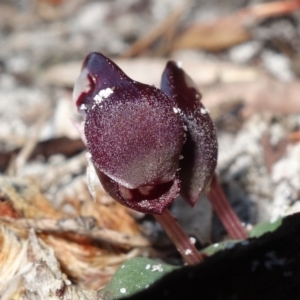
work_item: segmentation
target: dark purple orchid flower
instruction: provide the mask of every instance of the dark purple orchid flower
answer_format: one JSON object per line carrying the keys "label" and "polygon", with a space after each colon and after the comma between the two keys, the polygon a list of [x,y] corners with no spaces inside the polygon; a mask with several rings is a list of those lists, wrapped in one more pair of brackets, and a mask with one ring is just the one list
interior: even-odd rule
{"label": "dark purple orchid flower", "polygon": [[171,61],[167,65],[162,78],[161,90],[132,80],[116,65],[100,53],[90,53],[83,63],[82,71],[75,85],[73,96],[79,111],[85,118],[84,131],[87,147],[99,178],[106,191],[116,200],[122,204],[135,210],[146,213],[161,214],[168,205],[180,194],[193,206],[197,201],[212,177],[216,166],[217,154],[217,143],[215,130],[212,122],[206,110],[200,101],[201,96],[193,82],[177,64]]}

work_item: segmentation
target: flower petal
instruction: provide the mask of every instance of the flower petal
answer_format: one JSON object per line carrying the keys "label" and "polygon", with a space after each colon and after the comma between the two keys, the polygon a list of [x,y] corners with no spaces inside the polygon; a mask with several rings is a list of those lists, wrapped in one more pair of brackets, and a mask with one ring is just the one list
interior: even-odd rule
{"label": "flower petal", "polygon": [[193,206],[195,205],[206,186],[211,179],[215,169],[217,161],[217,153],[218,149],[215,129],[212,121],[207,111],[201,102],[201,95],[192,79],[174,62],[169,61],[162,75],[161,88],[165,93],[176,101],[178,107],[181,111],[182,115],[187,131],[187,140],[183,147],[182,154],[183,158],[180,163],[181,195]]}
{"label": "flower petal", "polygon": [[157,214],[161,214],[172,202],[179,194],[180,188],[180,182],[177,175],[174,180],[169,182],[157,185],[151,186],[146,186],[140,187],[136,189],[129,189],[121,185],[113,180],[97,169],[96,170],[99,178],[104,188],[109,195],[121,204],[134,210],[144,213]]}
{"label": "flower petal", "polygon": [[83,89],[82,94],[76,92],[77,106],[84,104],[86,111],[85,133],[88,150],[91,154],[93,163],[97,169],[122,186],[133,189],[146,185],[152,185],[170,182],[174,180],[184,139],[183,123],[181,117],[173,111],[174,101],[156,88],[136,82],[129,78],[111,61],[99,53],[92,53],[86,59],[82,71],[83,77],[88,79],[90,89]]}

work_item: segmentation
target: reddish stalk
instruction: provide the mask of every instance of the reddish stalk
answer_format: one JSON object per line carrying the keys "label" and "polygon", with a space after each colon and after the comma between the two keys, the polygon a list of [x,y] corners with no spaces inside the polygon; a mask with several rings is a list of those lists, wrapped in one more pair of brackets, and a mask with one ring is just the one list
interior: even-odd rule
{"label": "reddish stalk", "polygon": [[204,260],[200,252],[196,248],[177,221],[172,215],[168,209],[164,209],[166,210],[160,215],[153,215],[163,228],[182,256],[185,262],[189,265],[194,265],[199,263]]}
{"label": "reddish stalk", "polygon": [[236,240],[244,239],[248,239],[248,233],[242,225],[240,220],[229,203],[227,198],[223,191],[222,187],[218,181],[216,173],[214,175],[211,184],[210,190],[208,194],[208,197],[212,205],[215,212],[221,221],[226,230],[232,239],[238,239]]}

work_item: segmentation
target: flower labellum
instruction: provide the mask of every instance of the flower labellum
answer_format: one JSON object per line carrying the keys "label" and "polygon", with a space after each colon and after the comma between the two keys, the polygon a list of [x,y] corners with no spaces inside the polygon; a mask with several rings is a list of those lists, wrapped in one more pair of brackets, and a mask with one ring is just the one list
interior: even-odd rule
{"label": "flower labellum", "polygon": [[217,146],[214,128],[208,115],[197,96],[199,92],[191,85],[182,69],[177,68],[175,63],[169,62],[163,76],[162,86],[163,91],[151,86],[140,83],[131,79],[115,64],[100,53],[90,53],[84,61],[81,73],[75,84],[73,95],[76,106],[85,119],[84,126],[84,135],[91,158],[99,178],[106,191],[116,200],[122,204],[135,210],[146,213],[161,214],[180,193],[193,205],[213,174],[216,162]]}

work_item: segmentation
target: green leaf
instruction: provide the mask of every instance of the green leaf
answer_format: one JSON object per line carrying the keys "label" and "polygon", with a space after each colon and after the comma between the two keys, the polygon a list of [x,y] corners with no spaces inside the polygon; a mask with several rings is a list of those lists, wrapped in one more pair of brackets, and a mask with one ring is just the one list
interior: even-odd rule
{"label": "green leaf", "polygon": [[106,286],[100,293],[100,297],[104,300],[110,300],[119,299],[126,296],[127,297],[137,292],[148,288],[149,286],[169,272],[178,268],[164,263],[159,263],[153,260],[146,258],[133,258],[133,259],[126,261],[116,272],[111,280]]}
{"label": "green leaf", "polygon": [[229,249],[233,248],[236,243],[241,242],[238,240],[229,240],[222,242],[213,244],[201,250],[201,252],[209,256],[210,256],[221,250],[228,249]]}
{"label": "green leaf", "polygon": [[253,228],[250,233],[250,237],[259,237],[264,234],[268,232],[272,232],[281,226],[283,218],[279,218],[274,222],[268,222],[260,223]]}
{"label": "green leaf", "polygon": [[[275,231],[282,223],[282,218],[280,218],[274,222],[269,222],[261,223],[257,225],[252,229],[250,233],[249,232],[250,237],[259,237],[265,233]],[[230,240],[226,241],[214,244],[207,247],[200,251],[202,252],[209,256],[210,256],[221,250],[228,249],[232,248],[235,244],[240,242],[243,243],[243,241],[237,240]]]}

